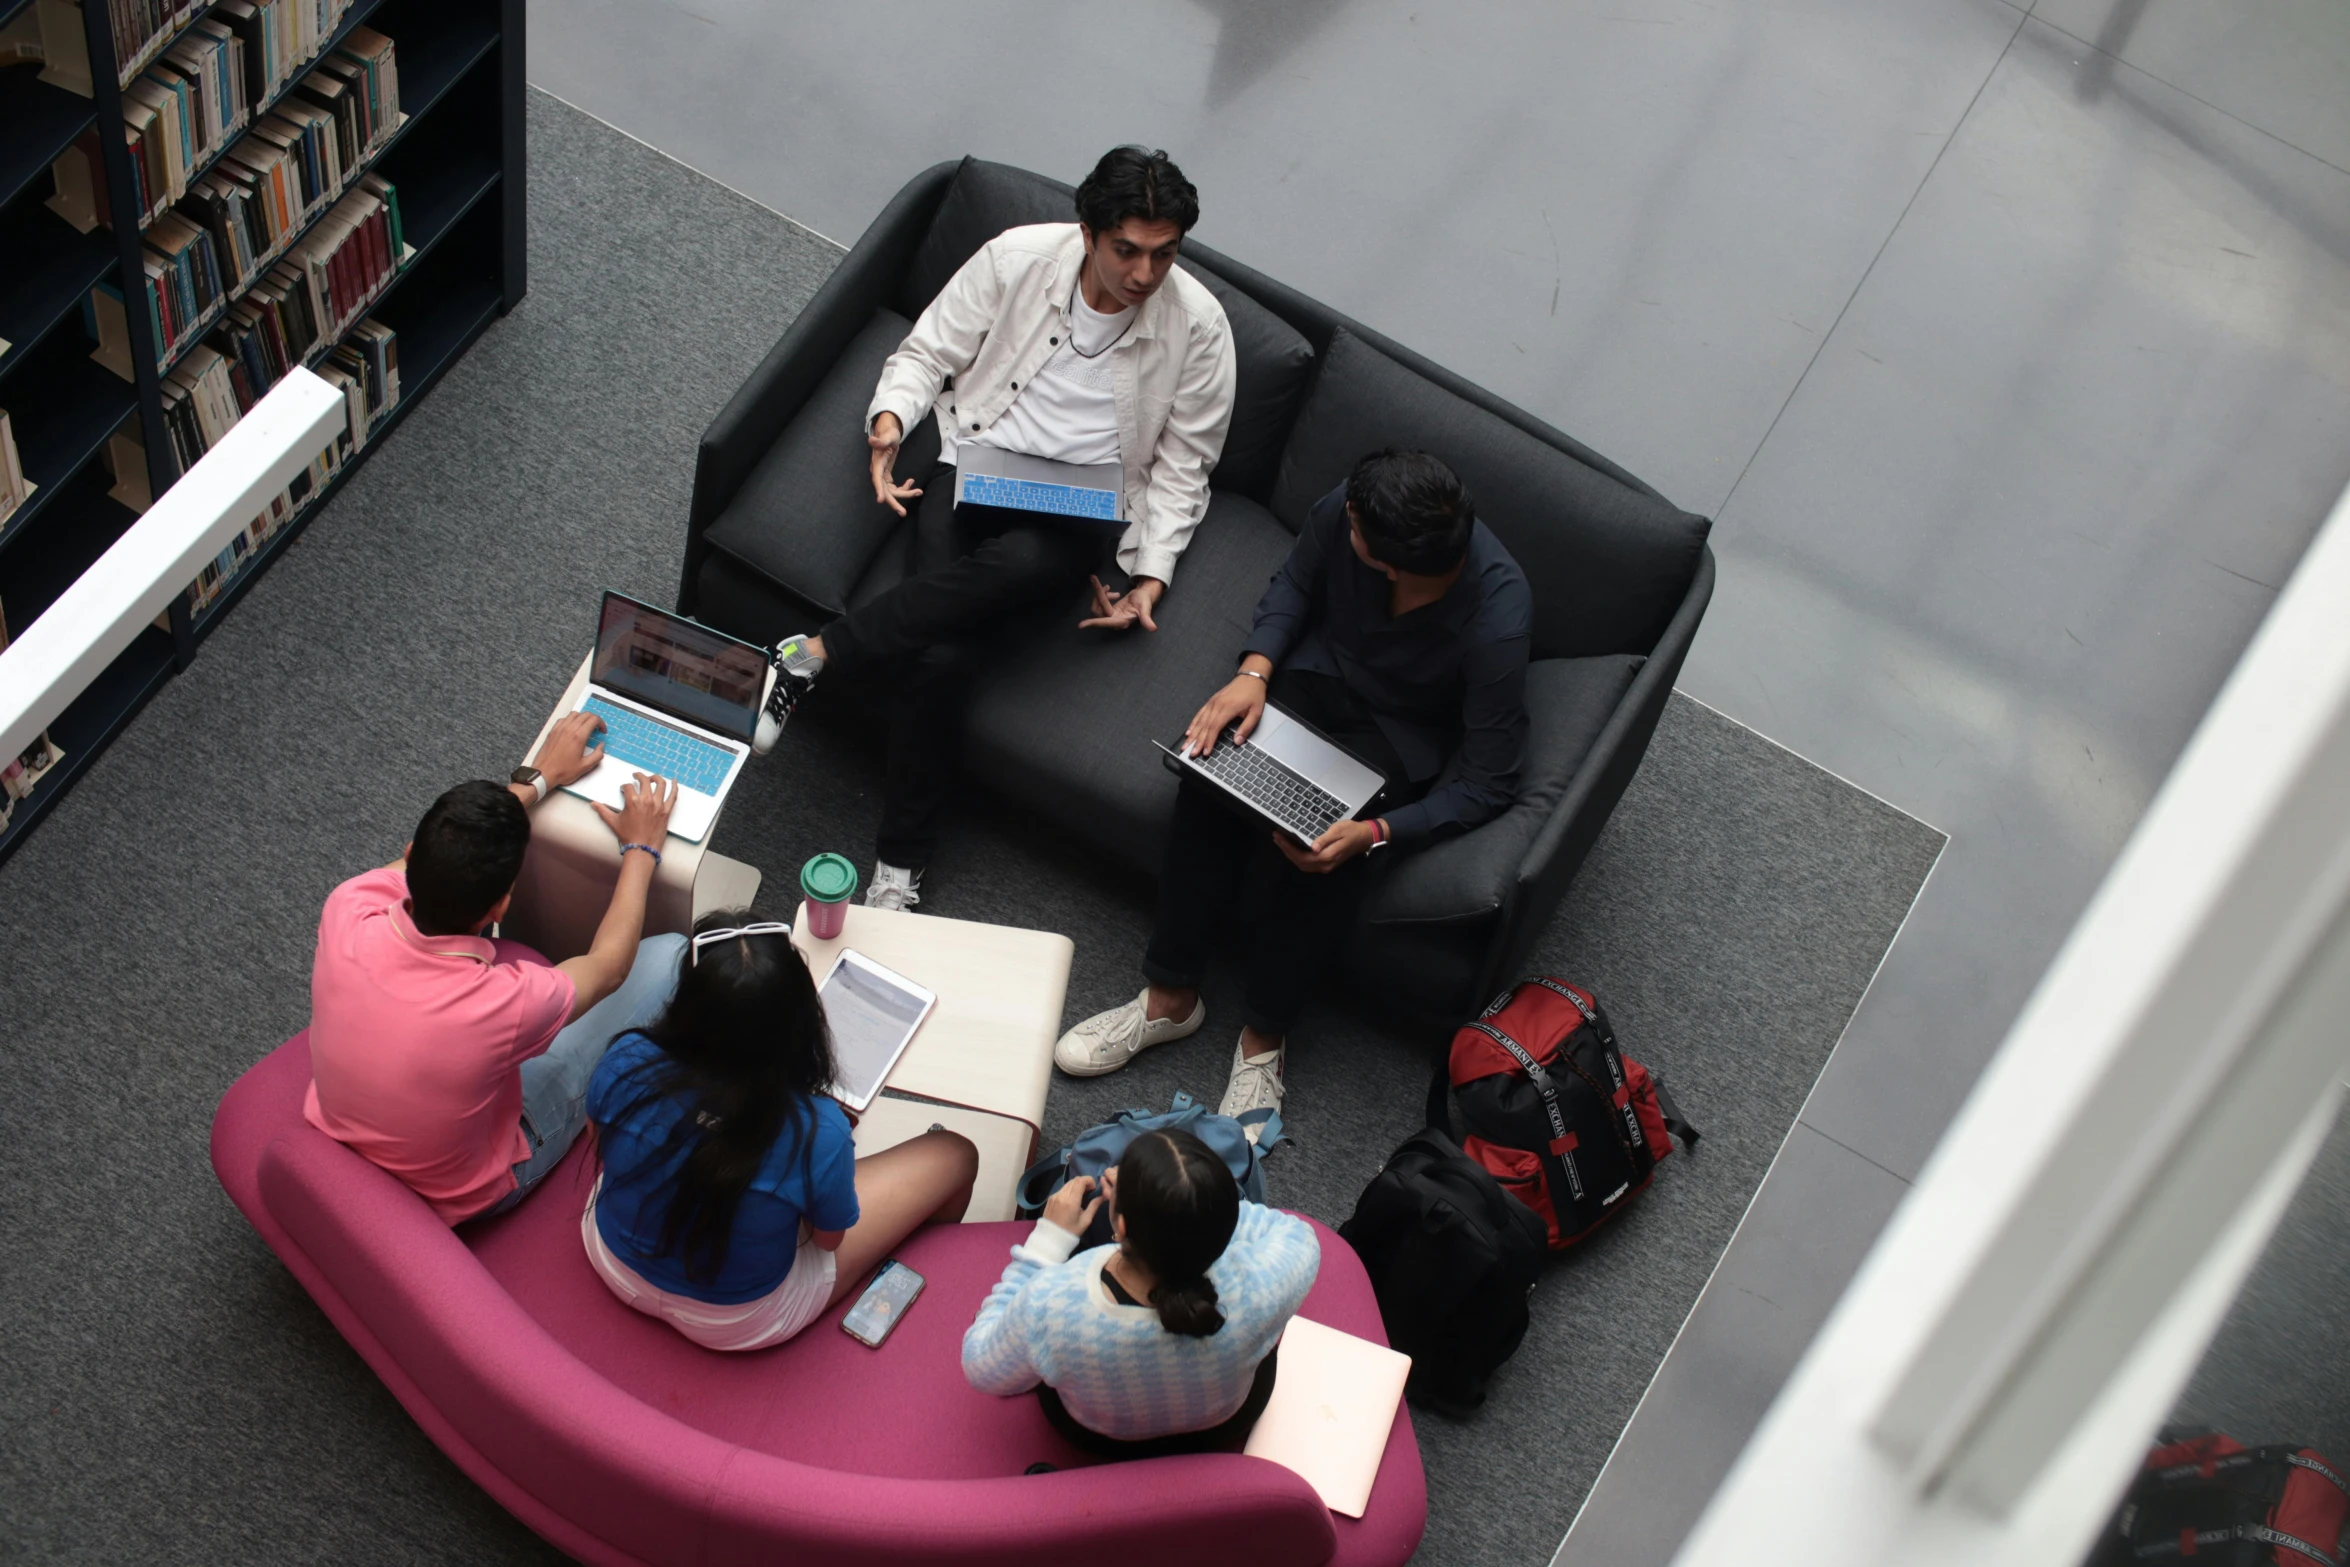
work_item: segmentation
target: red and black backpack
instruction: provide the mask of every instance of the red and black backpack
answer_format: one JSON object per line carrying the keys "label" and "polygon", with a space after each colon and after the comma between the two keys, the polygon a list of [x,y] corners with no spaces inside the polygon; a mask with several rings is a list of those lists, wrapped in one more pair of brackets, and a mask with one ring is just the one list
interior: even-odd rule
{"label": "red and black backpack", "polygon": [[2217,1567],[2343,1567],[2346,1525],[2350,1525],[2350,1492],[2341,1473],[2314,1449],[2284,1443],[2247,1449],[2223,1433],[2175,1435],[2153,1450],[2090,1561],[2093,1567],[2166,1562],[2188,1558]]}
{"label": "red and black backpack", "polygon": [[1430,1090],[1430,1123],[1447,1127],[1446,1091],[1457,1100],[1465,1128],[1461,1149],[1544,1221],[1551,1250],[1564,1250],[1620,1211],[1647,1185],[1658,1162],[1670,1153],[1674,1136],[1693,1149],[1699,1139],[1646,1068],[1622,1054],[1603,1010],[1588,990],[1545,976],[1516,984],[1458,1031]]}

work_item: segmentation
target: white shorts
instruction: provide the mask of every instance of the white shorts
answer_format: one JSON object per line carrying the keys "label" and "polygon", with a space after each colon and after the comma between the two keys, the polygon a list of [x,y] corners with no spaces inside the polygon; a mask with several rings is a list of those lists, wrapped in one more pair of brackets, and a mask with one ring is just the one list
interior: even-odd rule
{"label": "white shorts", "polygon": [[582,1215],[582,1237],[590,1262],[616,1296],[639,1312],[662,1319],[691,1341],[716,1351],[751,1351],[779,1345],[797,1334],[826,1310],[836,1279],[835,1254],[812,1243],[805,1225],[792,1268],[782,1283],[767,1295],[740,1304],[715,1304],[665,1290],[645,1280],[616,1256],[602,1238],[595,1216],[601,1181]]}

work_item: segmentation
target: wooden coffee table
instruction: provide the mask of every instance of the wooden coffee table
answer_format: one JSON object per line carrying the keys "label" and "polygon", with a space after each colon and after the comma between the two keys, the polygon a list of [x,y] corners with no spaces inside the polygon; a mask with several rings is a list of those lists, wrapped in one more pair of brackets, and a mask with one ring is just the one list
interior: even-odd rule
{"label": "wooden coffee table", "polygon": [[980,1151],[980,1172],[965,1222],[1011,1219],[1017,1178],[1035,1156],[1074,948],[1070,938],[1057,933],[850,906],[841,937],[821,942],[809,934],[804,903],[795,913],[793,939],[819,983],[846,946],[935,992],[939,1000],[857,1129],[856,1150],[862,1156],[902,1142],[939,1123],[970,1138]]}

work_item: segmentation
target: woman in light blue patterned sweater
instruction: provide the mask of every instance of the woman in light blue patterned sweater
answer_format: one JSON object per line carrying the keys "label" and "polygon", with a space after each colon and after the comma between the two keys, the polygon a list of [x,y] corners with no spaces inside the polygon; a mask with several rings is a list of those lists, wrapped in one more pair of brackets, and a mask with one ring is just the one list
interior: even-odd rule
{"label": "woman in light blue patterned sweater", "polygon": [[[1303,1220],[1242,1199],[1224,1162],[1188,1131],[1161,1131],[1138,1137],[1100,1184],[1081,1176],[1057,1191],[965,1335],[962,1356],[966,1377],[979,1390],[1006,1396],[1036,1390],[1053,1424],[1075,1445],[1120,1458],[1238,1446],[1273,1389],[1276,1344],[1313,1283],[1319,1264],[1318,1239]],[[1119,1244],[1071,1255],[1105,1199]]]}

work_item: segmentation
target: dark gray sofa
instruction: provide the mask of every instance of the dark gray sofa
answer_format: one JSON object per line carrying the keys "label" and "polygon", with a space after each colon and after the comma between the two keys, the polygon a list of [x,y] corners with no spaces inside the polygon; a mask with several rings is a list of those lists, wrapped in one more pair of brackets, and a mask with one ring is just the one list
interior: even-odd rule
{"label": "dark gray sofa", "polygon": [[[1362,452],[1393,443],[1443,455],[1473,488],[1481,516],[1523,565],[1535,594],[1530,752],[1520,799],[1496,821],[1381,868],[1348,960],[1384,1001],[1436,1018],[1461,1014],[1513,977],[1639,764],[1712,591],[1708,520],[1680,511],[1628,473],[1536,419],[1287,287],[1188,241],[1179,263],[1218,295],[1234,325],[1237,405],[1209,508],[1163,603],[1159,633],[1079,633],[1079,600],[1021,630],[974,697],[966,756],[973,781],[1124,862],[1155,872],[1174,785],[1149,740],[1176,735],[1205,695],[1230,676],[1256,601],[1312,502],[1338,483]],[[1006,226],[1072,218],[1071,187],[1008,167],[969,159],[924,171],[894,198],[701,440],[680,592],[680,610],[761,643],[821,624],[903,577],[908,526],[872,500],[860,423],[881,364],[954,269]],[[937,454],[936,428],[928,419],[909,437],[899,473],[923,473]]]}

